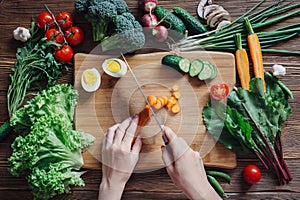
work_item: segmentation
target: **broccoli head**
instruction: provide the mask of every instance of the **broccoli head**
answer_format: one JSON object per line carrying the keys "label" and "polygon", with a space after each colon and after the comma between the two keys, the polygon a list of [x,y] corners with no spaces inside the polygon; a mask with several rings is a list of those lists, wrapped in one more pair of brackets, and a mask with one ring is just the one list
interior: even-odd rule
{"label": "broccoli head", "polygon": [[103,41],[102,41],[101,45],[102,47],[102,51],[116,50],[124,53],[131,52],[135,51],[143,47],[145,43],[145,38],[142,27],[139,23],[140,22],[136,21],[133,15],[127,12],[124,13],[113,18],[113,22],[115,26],[115,34],[108,38]]}
{"label": "broccoli head", "polygon": [[83,13],[85,17],[92,25],[93,40],[96,41],[102,41],[107,34],[108,30],[108,27],[112,20],[115,16],[123,13],[128,11],[128,6],[124,0],[76,0],[74,5],[77,12]]}
{"label": "broccoli head", "polygon": [[118,15],[122,14],[123,13],[128,12],[128,7],[127,3],[123,0],[108,0],[108,1],[116,6],[116,8]]}

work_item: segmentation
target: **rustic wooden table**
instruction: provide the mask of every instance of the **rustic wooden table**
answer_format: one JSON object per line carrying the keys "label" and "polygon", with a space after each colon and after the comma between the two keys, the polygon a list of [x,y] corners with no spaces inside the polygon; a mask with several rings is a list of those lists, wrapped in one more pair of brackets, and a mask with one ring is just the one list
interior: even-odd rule
{"label": "rustic wooden table", "polygon": [[[300,199],[300,154],[299,150],[300,138],[300,127],[298,118],[300,114],[300,89],[299,78],[300,56],[275,55],[265,54],[264,59],[266,69],[270,70],[273,64],[283,64],[287,69],[287,75],[281,79],[294,93],[295,98],[289,101],[292,107],[293,113],[287,121],[286,126],[283,131],[282,139],[284,151],[284,156],[294,178],[292,182],[284,186],[277,186],[277,182],[272,174],[265,170],[258,160],[252,155],[238,157],[238,164],[236,169],[232,170],[224,170],[232,176],[232,183],[229,185],[224,182],[222,184],[226,192],[230,195],[230,199]],[[0,115],[0,122],[1,124],[8,119],[7,109],[6,92],[10,82],[9,75],[16,59],[15,56],[16,50],[21,44],[12,38],[12,32],[16,27],[21,26],[29,27],[30,23],[31,17],[36,17],[40,12],[44,11],[43,3],[46,3],[51,10],[55,13],[62,11],[68,11],[74,13],[75,19],[76,24],[85,30],[86,36],[84,43],[75,49],[76,52],[88,53],[96,44],[91,41],[90,25],[81,15],[75,14],[73,5],[75,1],[69,0],[62,1],[56,0],[41,1],[27,0],[0,0],[0,71],[0,106],[1,110]],[[164,169],[140,174],[133,174],[127,185],[123,195],[123,199],[185,199],[185,197],[174,185]],[[8,171],[8,166],[7,159],[11,153],[10,145],[17,135],[13,134],[0,143],[0,199],[33,199],[26,181],[22,178],[13,177]],[[101,171],[93,170],[89,170],[83,177],[86,183],[86,187],[75,187],[70,194],[58,196],[56,199],[97,199],[99,185],[101,177]],[[249,1],[245,0],[238,1],[234,0],[216,0],[217,3],[224,6],[231,14],[234,19],[239,16],[260,0],[253,0]],[[252,186],[245,184],[242,178],[242,169],[251,162],[261,167],[263,175],[262,180],[257,184]],[[196,9],[198,1],[189,0],[179,1],[170,1],[160,0],[159,4],[169,8],[178,5],[185,8],[196,16]],[[284,49],[296,50],[300,50],[299,36],[295,38],[277,46]],[[137,0],[127,0],[131,12],[140,18],[141,14],[139,13]],[[59,83],[73,83],[73,75],[72,70],[66,73],[59,79]],[[299,18],[298,16],[280,23],[285,24],[299,23]]]}

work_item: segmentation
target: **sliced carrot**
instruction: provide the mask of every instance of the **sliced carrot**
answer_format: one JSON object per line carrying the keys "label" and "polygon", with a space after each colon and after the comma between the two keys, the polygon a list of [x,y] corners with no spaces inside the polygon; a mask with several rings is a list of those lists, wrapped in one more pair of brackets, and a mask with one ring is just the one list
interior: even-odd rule
{"label": "sliced carrot", "polygon": [[166,106],[168,102],[168,97],[166,96],[161,96],[161,97],[164,101],[164,106]]}
{"label": "sliced carrot", "polygon": [[249,63],[248,56],[246,51],[242,46],[241,34],[237,34],[236,33],[235,38],[237,49],[235,53],[236,65],[239,76],[240,82],[243,89],[248,90],[249,90],[250,86],[250,80]]}
{"label": "sliced carrot", "polygon": [[176,114],[180,112],[181,108],[178,104],[174,104],[176,105],[173,105],[171,109],[172,113]]}
{"label": "sliced carrot", "polygon": [[162,106],[164,106],[168,103],[166,102],[165,101],[162,97],[161,97],[159,97],[158,96],[157,101],[160,101]]}
{"label": "sliced carrot", "polygon": [[168,102],[166,106],[167,109],[171,109],[174,104],[172,103],[173,102],[168,100]]}
{"label": "sliced carrot", "polygon": [[172,86],[172,91],[177,92],[175,91],[179,91],[179,86],[175,84],[175,85]]}
{"label": "sliced carrot", "polygon": [[161,101],[157,101],[153,106],[154,108],[158,110],[159,109],[163,106],[162,105]]}
{"label": "sliced carrot", "polygon": [[147,97],[147,99],[150,105],[152,106],[156,103],[157,99],[155,96],[151,95]]}
{"label": "sliced carrot", "polygon": [[173,104],[176,104],[177,103],[177,99],[173,96],[171,96],[168,101],[169,101]]}
{"label": "sliced carrot", "polygon": [[173,96],[177,99],[179,99],[181,97],[181,93],[178,91],[174,92],[173,91],[172,96]]}
{"label": "sliced carrot", "polygon": [[[250,22],[248,18],[243,19],[245,20],[246,27],[248,31],[249,35],[247,36],[247,40],[249,48],[253,66],[254,74],[256,78],[261,78],[264,82],[264,70],[262,54],[259,38],[258,38],[257,34],[255,34],[253,30]],[[264,89],[266,90],[266,86]]]}

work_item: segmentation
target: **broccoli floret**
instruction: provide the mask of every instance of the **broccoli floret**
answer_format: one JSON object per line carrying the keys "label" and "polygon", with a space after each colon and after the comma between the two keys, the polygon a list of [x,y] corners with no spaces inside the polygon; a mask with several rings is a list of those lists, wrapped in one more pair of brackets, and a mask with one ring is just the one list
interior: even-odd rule
{"label": "broccoli floret", "polygon": [[103,41],[102,41],[101,45],[102,47],[102,51],[106,51],[113,50],[121,51],[124,53],[132,52],[137,50],[143,47],[145,43],[145,36],[143,32],[142,26],[140,25],[138,21],[136,21],[133,15],[129,13],[126,12],[121,15],[118,15],[113,18],[113,22],[115,26],[115,34],[108,38]]}
{"label": "broccoli floret", "polygon": [[108,30],[108,27],[111,22],[113,17],[121,14],[128,11],[128,6],[124,0],[76,0],[75,3],[75,8],[77,12],[83,13],[85,17],[92,25],[93,40],[96,41],[102,41],[107,34]]}
{"label": "broccoli floret", "polygon": [[116,8],[118,15],[119,15],[125,12],[128,12],[128,7],[127,3],[123,0],[108,0],[108,1],[116,6]]}

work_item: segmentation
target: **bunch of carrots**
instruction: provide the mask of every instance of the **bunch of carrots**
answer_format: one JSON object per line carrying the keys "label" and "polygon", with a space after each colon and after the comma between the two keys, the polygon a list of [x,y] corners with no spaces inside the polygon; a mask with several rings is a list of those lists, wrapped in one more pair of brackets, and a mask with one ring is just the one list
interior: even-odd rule
{"label": "bunch of carrots", "polygon": [[[248,18],[245,18],[245,25],[248,32],[247,40],[250,54],[253,66],[253,68],[254,74],[256,78],[261,78],[264,82],[264,68],[263,63],[262,52],[259,39],[256,33],[254,33],[253,29],[250,22]],[[239,75],[241,85],[243,89],[248,90],[249,90],[250,77],[249,62],[248,56],[246,51],[242,46],[241,34],[239,33],[235,35],[235,40],[237,48],[235,54],[237,70]],[[265,89],[266,91],[266,86]]]}

